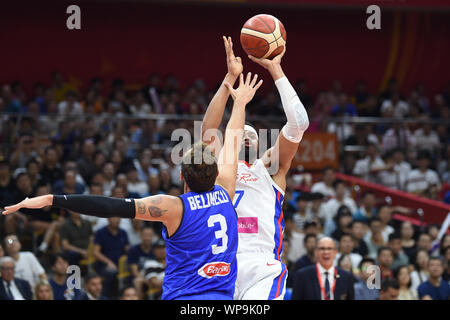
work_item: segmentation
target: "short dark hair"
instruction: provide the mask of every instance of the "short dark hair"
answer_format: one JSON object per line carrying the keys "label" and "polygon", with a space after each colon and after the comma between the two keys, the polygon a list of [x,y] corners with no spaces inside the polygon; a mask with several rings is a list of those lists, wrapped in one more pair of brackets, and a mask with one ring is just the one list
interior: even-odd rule
{"label": "short dark hair", "polygon": [[383,246],[379,248],[377,252],[377,256],[380,256],[381,252],[386,251],[391,251],[389,252],[393,253],[391,248],[384,246]]}
{"label": "short dark hair", "polygon": [[375,196],[375,193],[373,191],[369,190],[365,192],[364,193],[362,197],[364,198],[368,195],[372,195]]}
{"label": "short dark hair", "polygon": [[29,165],[33,163],[39,166],[39,163],[35,157],[31,157],[26,163],[25,167],[28,168]]}
{"label": "short dark hair", "polygon": [[332,167],[328,165],[329,166],[325,166],[322,171],[323,175],[324,174],[328,171],[330,170],[334,172],[333,173],[336,171],[335,168]]}
{"label": "short dark hair", "polygon": [[388,242],[390,242],[394,240],[401,240],[401,236],[396,232],[392,233],[388,236]]}
{"label": "short dark hair", "polygon": [[345,187],[346,185],[345,181],[340,179],[336,179],[333,183],[333,188],[336,189],[339,184],[344,184]]}
{"label": "short dark hair", "polygon": [[380,222],[380,223],[382,222],[380,218],[376,217],[374,217],[370,219],[369,222],[369,226],[371,226],[373,222]]}
{"label": "short dark hair", "polygon": [[441,262],[442,265],[444,265],[444,263],[441,257],[437,256],[431,256],[430,258],[429,256],[428,266],[431,262],[432,261],[437,260]]}
{"label": "short dark hair", "polygon": [[349,227],[351,228],[355,225],[353,224],[360,223],[367,226],[369,224],[366,221],[358,219],[354,219],[350,224]]}
{"label": "short dark hair", "polygon": [[399,284],[397,280],[393,278],[386,278],[382,280],[381,285],[381,291],[385,292],[390,288],[392,288],[398,290],[399,288]]}
{"label": "short dark hair", "polygon": [[347,236],[351,238],[352,239],[353,239],[352,235],[349,233],[344,232],[344,233],[341,234],[338,241],[340,242],[342,239],[343,238]]}
{"label": "short dark hair", "polygon": [[101,278],[102,277],[98,274],[93,272],[92,273],[88,273],[86,276],[85,281],[85,285],[86,285],[93,279],[97,278]]}
{"label": "short dark hair", "polygon": [[317,223],[314,221],[308,221],[304,223],[303,230],[304,230],[312,226],[315,227],[317,227]]}
{"label": "short dark hair", "polygon": [[370,264],[375,265],[375,260],[371,258],[367,257],[363,258],[360,262],[358,267],[360,268],[358,269],[361,269],[363,264],[367,262],[372,263]]}
{"label": "short dark hair", "polygon": [[54,266],[56,262],[58,259],[59,258],[60,258],[67,262],[69,261],[66,255],[62,253],[58,253],[53,255],[50,257],[50,266]]}
{"label": "short dark hair", "polygon": [[125,293],[128,289],[133,289],[137,291],[135,287],[131,285],[128,285],[126,286],[122,289],[120,290],[119,297],[122,298],[123,298],[123,297]]}
{"label": "short dark hair", "polygon": [[312,233],[307,233],[309,234],[306,234],[303,240],[304,245],[306,245],[307,242],[309,238],[312,238],[317,239],[317,236],[316,235]]}
{"label": "short dark hair", "polygon": [[[218,169],[216,159],[210,147],[206,143],[196,142],[192,147],[183,157],[182,162],[182,169],[181,169],[184,180],[191,190],[198,193],[209,191],[214,187],[215,181],[218,174]],[[196,160],[201,159],[201,163],[196,163]]]}

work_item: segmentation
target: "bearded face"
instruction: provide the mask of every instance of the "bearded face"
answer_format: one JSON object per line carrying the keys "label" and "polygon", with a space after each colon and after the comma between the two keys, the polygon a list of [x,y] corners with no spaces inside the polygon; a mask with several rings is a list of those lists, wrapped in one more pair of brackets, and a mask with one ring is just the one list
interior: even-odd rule
{"label": "bearded face", "polygon": [[240,150],[239,156],[239,160],[243,160],[251,164],[257,159],[258,142],[258,138],[256,134],[255,133],[251,131],[245,130],[244,133]]}

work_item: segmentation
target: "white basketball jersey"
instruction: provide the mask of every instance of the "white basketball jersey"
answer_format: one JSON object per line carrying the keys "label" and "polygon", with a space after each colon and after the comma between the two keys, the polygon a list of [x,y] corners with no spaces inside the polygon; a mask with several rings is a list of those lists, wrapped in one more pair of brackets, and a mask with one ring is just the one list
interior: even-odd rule
{"label": "white basketball jersey", "polygon": [[263,253],[272,256],[277,260],[281,260],[282,244],[282,240],[284,228],[284,220],[282,210],[282,204],[284,196],[284,192],[272,179],[264,165],[261,159],[257,159],[252,166],[243,161],[239,161],[235,196],[233,202],[238,215],[238,227],[239,237],[238,254],[245,253]]}

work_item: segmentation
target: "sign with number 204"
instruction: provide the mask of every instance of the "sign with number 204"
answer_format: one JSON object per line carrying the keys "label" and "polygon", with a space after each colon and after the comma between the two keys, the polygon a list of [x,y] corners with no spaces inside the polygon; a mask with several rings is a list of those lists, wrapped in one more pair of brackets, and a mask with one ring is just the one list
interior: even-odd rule
{"label": "sign with number 204", "polygon": [[295,168],[300,165],[306,170],[319,170],[327,166],[337,168],[339,164],[338,161],[338,155],[337,138],[336,134],[322,133],[305,133],[300,144],[296,155],[292,162],[291,167]]}

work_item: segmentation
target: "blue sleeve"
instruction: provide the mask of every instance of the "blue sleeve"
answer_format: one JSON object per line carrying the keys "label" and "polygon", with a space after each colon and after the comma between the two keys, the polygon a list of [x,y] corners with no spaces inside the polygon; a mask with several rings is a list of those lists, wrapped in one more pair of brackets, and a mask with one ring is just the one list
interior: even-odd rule
{"label": "blue sleeve", "polygon": [[417,290],[418,291],[418,295],[419,299],[421,299],[427,294],[425,288],[426,290],[425,285],[425,283],[421,283],[423,284],[420,284]]}
{"label": "blue sleeve", "polygon": [[102,229],[100,229],[96,231],[94,235],[94,243],[99,245],[103,247],[103,241],[104,243],[102,233]]}
{"label": "blue sleeve", "polygon": [[135,247],[134,246],[130,248],[128,252],[128,264],[138,264],[139,259],[139,255]]}
{"label": "blue sleeve", "polygon": [[124,241],[124,245],[129,245],[129,240],[127,232],[125,230],[121,229],[122,233],[123,233]]}

